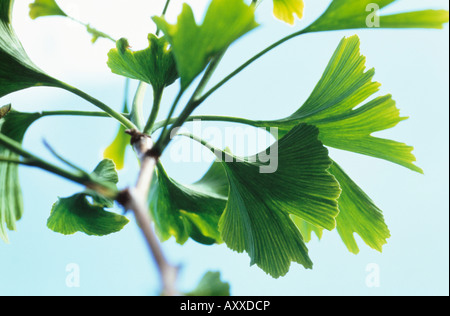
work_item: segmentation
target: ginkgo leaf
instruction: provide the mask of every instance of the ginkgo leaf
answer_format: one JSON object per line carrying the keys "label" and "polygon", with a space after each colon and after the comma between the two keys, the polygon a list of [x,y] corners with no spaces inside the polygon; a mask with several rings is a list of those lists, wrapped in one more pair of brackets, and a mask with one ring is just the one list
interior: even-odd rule
{"label": "ginkgo leaf", "polygon": [[[6,232],[6,228],[13,231],[16,230],[16,222],[21,219],[23,214],[23,209],[22,192],[19,179],[19,166],[16,164],[0,162],[0,238],[6,242],[9,241]],[[6,106],[1,108],[2,115],[0,119],[0,133],[5,135],[18,142],[22,143],[25,134],[30,125],[40,117],[40,113],[23,113],[12,110],[10,106]],[[19,159],[18,155],[0,145],[0,157],[11,159]]]}
{"label": "ginkgo leaf", "polygon": [[[297,262],[308,268],[313,267],[300,232],[289,215],[295,215],[316,225],[329,230],[335,229],[335,219],[338,214],[337,200],[340,194],[340,188],[334,177],[327,170],[331,164],[327,150],[318,139],[318,129],[313,126],[303,124],[296,127],[265,151],[253,157],[239,158],[226,153],[223,161],[229,182],[229,192],[228,203],[219,223],[222,238],[229,248],[238,252],[247,252],[251,259],[252,264],[256,264],[267,273],[274,277],[280,277],[288,272],[291,262]],[[268,164],[263,162],[267,158],[267,152],[277,152],[278,169],[273,173],[261,173],[261,167]]]}
{"label": "ginkgo leaf", "polygon": [[[297,216],[292,216],[292,218],[294,222],[300,231],[303,237],[305,242],[308,243],[311,241],[312,237],[312,233],[315,233],[319,240],[322,238],[324,229],[320,227],[315,226],[302,219]],[[339,218],[340,214],[339,214],[337,218]],[[338,226],[338,221],[337,224]]]}
{"label": "ginkgo leaf", "polygon": [[117,48],[111,50],[108,54],[108,65],[113,73],[148,83],[152,85],[155,91],[160,91],[174,82],[178,77],[175,61],[168,43],[165,37],[159,38],[152,34],[148,35],[149,47],[143,50],[134,52],[129,49],[129,45],[127,39],[120,39],[117,43]]}
{"label": "ginkgo leaf", "polygon": [[342,239],[349,251],[355,254],[359,253],[359,249],[353,235],[355,232],[359,235],[367,245],[376,250],[381,252],[383,246],[387,243],[387,239],[391,237],[390,232],[385,222],[382,212],[362,190],[344,171],[335,161],[329,170],[335,177],[342,189],[342,193],[338,201],[339,205],[340,213],[337,219],[337,230]]}
{"label": "ginkgo leaf", "polygon": [[120,125],[119,130],[115,138],[111,144],[104,150],[103,157],[106,159],[111,159],[115,163],[118,170],[123,170],[125,163],[125,156],[127,147],[130,143],[130,135],[125,133],[126,129],[124,126]]}
{"label": "ginkgo leaf", "polygon": [[397,0],[380,0],[376,1],[370,0],[360,0],[356,1],[340,0],[333,0],[328,8],[318,19],[305,29],[305,32],[312,32],[351,29],[368,28],[372,27],[381,28],[442,28],[444,23],[448,23],[449,13],[445,10],[427,10],[379,16],[377,11],[396,1]]}
{"label": "ginkgo leaf", "polygon": [[289,24],[294,26],[295,20],[296,15],[300,20],[303,16],[304,5],[303,0],[273,0],[273,4],[274,8],[273,11],[276,18]]}
{"label": "ginkgo leaf", "polygon": [[29,5],[30,9],[29,14],[32,19],[35,19],[39,17],[48,16],[67,16],[65,12],[59,7],[55,0],[35,0],[34,2]]}
{"label": "ginkgo leaf", "polygon": [[72,235],[78,232],[82,232],[91,236],[103,236],[120,231],[129,222],[126,217],[107,211],[102,207],[89,203],[85,194],[77,194],[67,198],[60,198],[53,206],[50,218],[48,219],[47,226],[55,232],[67,235]]}
{"label": "ginkgo leaf", "polygon": [[[178,243],[183,244],[190,238],[200,243],[208,245],[221,242],[220,234],[218,230],[218,223],[226,204],[227,196],[220,193],[221,186],[217,186],[211,179],[216,171],[214,167],[207,173],[203,179],[192,185],[183,185],[168,176],[160,163],[157,169],[157,174],[154,178],[149,196],[151,214],[159,237],[164,241],[174,236]],[[223,168],[219,164],[218,167]]]}
{"label": "ginkgo leaf", "polygon": [[230,287],[229,283],[222,281],[220,272],[207,272],[203,277],[199,283],[195,290],[185,294],[185,296],[216,296],[214,297],[221,296],[230,296]]}
{"label": "ginkgo leaf", "polygon": [[182,12],[178,17],[177,24],[173,25],[169,24],[163,17],[152,17],[155,23],[163,31],[171,45],[176,62],[178,72],[181,78],[181,84],[182,88],[186,88],[204,69],[214,56],[218,55],[234,42],[248,32],[257,27],[254,17],[254,8],[248,5],[242,0],[213,0],[208,8],[202,24],[197,25],[192,9],[189,5],[184,4]]}
{"label": "ginkgo leaf", "polygon": [[[82,232],[88,235],[99,236],[103,236],[120,231],[129,222],[126,217],[118,214],[106,211],[105,208],[109,208],[113,206],[113,201],[90,189],[86,189],[84,192],[65,198],[59,198],[52,208],[51,214],[47,222],[47,226],[55,232],[67,235],[71,235],[78,232]],[[99,163],[92,174],[97,180],[114,185],[118,182],[118,177],[114,163],[110,160],[106,159]],[[87,198],[88,196],[92,198],[91,203]]]}
{"label": "ginkgo leaf", "polygon": [[369,98],[379,90],[380,84],[372,81],[375,73],[374,69],[366,71],[365,58],[360,52],[360,41],[356,35],[342,40],[327,67],[322,77],[310,96],[301,108],[289,117],[275,121],[255,122],[255,126],[266,127],[279,127],[279,135],[282,135],[300,123],[307,123],[317,126],[320,131],[320,139],[324,145],[387,160],[421,173],[421,169],[414,164],[416,160],[412,152],[413,148],[402,143],[376,137],[371,134],[388,129],[395,126],[406,118],[400,116],[394,101],[390,95],[378,97],[362,105]]}
{"label": "ginkgo leaf", "polygon": [[11,17],[14,0],[2,0],[0,3],[0,98],[13,92],[36,86],[58,86],[60,83],[46,74],[41,70],[30,60],[15,33],[11,25]]}

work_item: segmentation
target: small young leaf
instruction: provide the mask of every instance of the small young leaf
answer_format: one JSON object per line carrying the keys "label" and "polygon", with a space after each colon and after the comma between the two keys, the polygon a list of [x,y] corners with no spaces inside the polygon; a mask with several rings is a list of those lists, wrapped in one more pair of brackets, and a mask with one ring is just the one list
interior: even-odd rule
{"label": "small young leaf", "polygon": [[[218,223],[226,204],[227,196],[220,194],[223,186],[211,180],[217,171],[216,167],[224,168],[218,163],[206,174],[204,178],[194,184],[189,186],[183,185],[170,178],[166,173],[161,164],[158,165],[157,174],[154,179],[149,197],[151,214],[155,224],[157,232],[162,240],[168,240],[171,236],[175,236],[177,243],[184,244],[190,238],[200,243],[208,245],[221,242],[220,234],[218,230]],[[221,178],[226,181],[225,177]]]}
{"label": "small young leaf", "polygon": [[36,0],[28,6],[31,8],[29,14],[32,19],[35,19],[39,17],[48,16],[67,16],[58,5],[55,0]]}
{"label": "small young leaf", "polygon": [[126,128],[120,125],[119,130],[115,138],[111,144],[104,150],[103,157],[106,159],[111,159],[115,163],[118,170],[123,170],[125,163],[125,159],[126,149],[130,142],[130,136],[125,133]]}
{"label": "small young leaf", "polygon": [[[59,198],[57,202],[53,205],[52,211],[47,223],[48,228],[58,233],[66,235],[71,235],[78,232],[82,232],[88,235],[103,236],[120,231],[129,221],[126,217],[106,211],[104,208],[109,208],[113,206],[113,201],[97,192],[87,188],[85,191],[67,198]],[[118,181],[118,177],[114,164],[111,160],[105,159],[97,166],[92,174],[98,181],[108,183],[115,185]],[[91,197],[93,201],[92,203],[88,201],[87,196]]]}
{"label": "small young leaf", "polygon": [[[21,219],[23,212],[22,192],[19,179],[19,166],[16,164],[4,163],[0,162],[0,238],[6,242],[8,241],[6,231],[6,227],[10,230],[16,230],[16,222]],[[1,107],[2,114],[0,120],[0,132],[18,142],[22,143],[25,134],[30,125],[40,117],[40,113],[23,113],[12,110],[10,106]],[[18,155],[5,148],[0,145],[0,157],[12,159],[19,159]]]}
{"label": "small young leaf", "polygon": [[155,91],[160,91],[174,82],[178,77],[175,61],[168,43],[165,37],[159,38],[152,34],[148,35],[149,47],[143,50],[134,52],[129,49],[129,45],[126,39],[120,39],[117,43],[117,47],[108,53],[108,65],[113,73],[148,83],[152,85]]}
{"label": "small young leaf", "polygon": [[443,24],[447,23],[449,19],[449,15],[448,11],[442,10],[427,10],[379,16],[377,10],[384,8],[397,0],[380,0],[376,1],[370,0],[360,0],[356,1],[340,0],[333,0],[327,10],[314,22],[305,30],[311,32],[364,28],[434,28],[440,29],[443,28]]}
{"label": "small young leaf", "polygon": [[221,280],[221,276],[220,272],[207,272],[203,277],[199,283],[196,289],[191,292],[184,294],[187,296],[230,296],[230,287],[229,283],[224,282]]}
{"label": "small young leaf", "polygon": [[273,0],[274,11],[273,11],[276,18],[289,24],[294,26],[295,20],[296,15],[300,20],[303,16],[303,12],[304,6],[303,0]]}
{"label": "small young leaf", "polygon": [[159,28],[163,31],[171,45],[176,62],[178,72],[181,78],[181,84],[182,88],[186,88],[205,68],[214,56],[218,55],[235,41],[248,32],[258,26],[254,19],[254,8],[248,5],[242,0],[213,0],[208,9],[202,24],[198,26],[195,20],[193,12],[189,5],[184,4],[181,14],[179,15],[177,24],[173,25],[169,24],[163,17],[154,17],[153,19]]}
{"label": "small young leaf", "polygon": [[58,86],[59,82],[46,74],[35,65],[29,58],[24,50],[11,25],[11,20],[13,0],[2,0],[0,3],[0,98],[13,92],[32,87],[45,85],[50,86]]}
{"label": "small young leaf", "polygon": [[340,194],[340,188],[334,177],[327,170],[331,164],[327,150],[318,139],[318,131],[315,127],[303,124],[293,129],[270,148],[273,153],[278,145],[278,167],[275,173],[260,173],[260,167],[265,165],[257,157],[266,157],[266,152],[244,159],[228,156],[223,163],[229,180],[229,194],[228,203],[219,225],[223,239],[229,248],[239,252],[247,251],[253,263],[274,277],[280,277],[288,272],[291,262],[301,263],[305,268],[311,268],[312,264],[302,237],[289,215],[295,215],[315,225],[331,230],[336,226],[335,218],[338,214],[337,200]]}

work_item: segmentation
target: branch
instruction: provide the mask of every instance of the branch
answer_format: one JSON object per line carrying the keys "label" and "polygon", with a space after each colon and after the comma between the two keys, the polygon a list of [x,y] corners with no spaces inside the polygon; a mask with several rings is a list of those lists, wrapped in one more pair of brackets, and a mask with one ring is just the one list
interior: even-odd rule
{"label": "branch", "polygon": [[159,271],[162,285],[162,294],[168,296],[175,296],[179,295],[175,285],[179,269],[168,262],[162,250],[159,242],[152,228],[148,207],[148,196],[154,172],[160,156],[150,155],[153,145],[153,141],[149,136],[134,130],[126,130],[132,136],[131,143],[139,157],[141,163],[141,167],[137,182],[135,187],[126,189],[119,194],[118,202],[123,205],[125,209],[132,211],[150,249],[153,258]]}

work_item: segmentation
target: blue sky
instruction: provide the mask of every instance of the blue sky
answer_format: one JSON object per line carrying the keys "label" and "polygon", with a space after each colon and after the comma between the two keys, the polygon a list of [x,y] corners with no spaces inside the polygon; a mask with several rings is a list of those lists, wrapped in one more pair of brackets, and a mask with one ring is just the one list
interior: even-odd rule
{"label": "blue sky", "polygon": [[[423,176],[384,161],[331,149],[330,154],[383,210],[392,235],[382,254],[369,249],[358,239],[362,253],[356,256],[349,253],[335,232],[326,232],[321,242],[314,238],[309,245],[310,255],[315,265],[312,271],[294,264],[286,277],[274,280],[256,267],[250,267],[248,255],[235,253],[223,246],[205,247],[190,241],[182,247],[169,240],[163,246],[171,261],[183,265],[180,281],[181,289],[191,289],[207,270],[221,271],[224,279],[230,282],[233,295],[448,295],[449,234],[448,175],[448,83],[448,26],[443,30],[356,30],[307,35],[293,40],[267,55],[238,76],[212,96],[197,113],[239,116],[254,119],[274,119],[290,115],[302,104],[314,87],[342,37],[357,34],[361,37],[361,51],[367,58],[367,65],[376,69],[375,79],[382,83],[380,94],[392,94],[402,114],[411,118],[382,134],[414,146],[418,164],[426,172]],[[158,280],[155,268],[135,223],[131,222],[122,232],[103,238],[94,238],[79,234],[68,237],[56,234],[46,228],[46,222],[55,199],[71,195],[81,190],[78,186],[38,170],[22,168],[20,175],[24,193],[25,215],[18,225],[18,231],[9,233],[11,244],[0,244],[0,295],[144,295],[156,293]],[[110,73],[106,65],[106,54],[113,44],[103,40],[92,46],[83,29],[69,21],[53,18],[31,21],[27,16],[28,1],[16,0],[14,24],[31,59],[50,74],[95,96],[119,110],[122,102],[123,79]],[[49,118],[32,125],[23,145],[33,152],[54,161],[41,142],[45,139],[62,154],[90,171],[102,158],[102,151],[114,137],[118,125],[108,119]],[[156,1],[150,5],[149,1],[131,0],[123,7],[123,1],[88,1],[60,0],[61,6],[70,13],[117,37],[128,37],[134,49],[145,48],[146,33],[153,31],[149,17],[162,11],[163,1]],[[212,80],[212,85],[250,57],[278,39],[309,24],[327,7],[329,1],[306,0],[305,19],[291,27],[272,19],[270,0],[263,2],[258,13],[258,21],[263,25],[231,48]],[[15,108],[22,111],[65,109],[96,110],[91,105],[61,90],[39,88],[13,94],[2,99],[1,104],[12,103]],[[164,156],[163,161],[169,174],[178,180],[187,183],[197,180],[208,167],[207,163],[175,163]],[[448,1],[400,0],[388,10],[392,12],[429,8],[448,8]],[[137,163],[130,152],[127,167],[120,172],[122,188],[132,184],[136,177]],[[66,287],[66,266],[72,262],[80,267],[80,288]],[[367,266],[374,263],[380,268],[380,287],[367,287]],[[166,110],[178,88],[174,86],[167,90],[163,104]],[[181,1],[176,0],[168,18],[173,20],[179,10]],[[193,1],[199,18],[206,1]],[[151,94],[146,101],[151,104]]]}

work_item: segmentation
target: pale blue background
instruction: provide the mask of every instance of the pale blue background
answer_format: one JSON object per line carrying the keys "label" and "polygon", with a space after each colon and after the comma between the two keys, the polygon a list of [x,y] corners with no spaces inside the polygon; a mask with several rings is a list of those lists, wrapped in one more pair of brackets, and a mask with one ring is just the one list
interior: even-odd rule
{"label": "pale blue background", "polygon": [[[384,211],[392,236],[382,255],[360,243],[361,253],[356,256],[349,253],[335,232],[327,232],[319,243],[315,238],[309,245],[310,255],[315,264],[312,272],[294,264],[286,277],[274,280],[256,267],[249,267],[248,255],[234,253],[223,246],[206,247],[190,242],[181,247],[170,241],[162,246],[172,262],[184,264],[179,284],[182,289],[190,290],[207,270],[222,271],[224,280],[230,281],[233,295],[449,295],[448,138],[448,26],[443,31],[429,30],[387,30],[347,31],[307,35],[293,40],[261,59],[211,97],[197,113],[239,116],[257,119],[270,119],[284,117],[298,108],[307,97],[320,77],[332,53],[343,36],[359,34],[369,67],[376,67],[376,80],[382,83],[381,94],[392,93],[403,115],[411,118],[394,129],[382,134],[415,146],[418,163],[426,172],[423,176],[387,162],[331,149],[331,154]],[[157,293],[158,277],[139,231],[133,221],[122,232],[103,238],[94,238],[79,234],[67,238],[46,229],[46,221],[57,196],[66,197],[78,191],[80,187],[38,170],[22,168],[20,173],[25,199],[25,215],[18,225],[18,232],[9,233],[11,244],[0,243],[0,295],[145,295]],[[92,46],[83,30],[70,22],[55,18],[30,21],[26,16],[28,1],[17,0],[16,11],[17,31],[32,59],[51,74],[92,94],[119,110],[121,106],[123,80],[109,72],[105,64],[106,53],[112,45],[104,40]],[[90,171],[102,157],[101,151],[111,140],[118,126],[108,119],[48,118],[33,125],[24,143],[25,147],[42,156],[53,160],[42,145],[44,138],[62,154]],[[329,1],[308,0],[305,19],[292,28],[272,19],[270,0],[259,8],[258,19],[263,26],[232,47],[212,80],[219,80],[254,54],[281,37],[307,25],[325,9]],[[96,110],[91,105],[63,91],[41,88],[14,94],[1,100],[1,105],[10,102],[19,110],[68,109]],[[104,18],[96,20],[83,11],[77,12],[98,27],[119,36],[132,37],[135,33],[120,33],[121,27],[139,27],[129,8],[142,1],[135,0],[126,2],[127,12],[121,10],[121,1],[95,1],[96,9],[105,3],[110,3],[107,11],[92,12]],[[165,157],[164,162],[170,174],[180,181],[189,182],[198,179],[207,168],[206,163],[175,164]],[[388,11],[396,12],[408,9],[448,8],[448,1],[401,0]],[[81,288],[66,288],[66,264],[77,263],[81,270]],[[372,289],[366,286],[366,265],[376,263],[380,266],[381,287]],[[133,184],[137,165],[130,153],[128,157],[129,166],[121,172],[121,187]],[[161,10],[162,2],[157,0],[153,12],[139,12],[139,18],[156,14]],[[168,90],[163,104],[167,108],[176,90],[176,85]],[[102,26],[103,21],[112,21],[110,28]],[[75,1],[61,0],[68,7]],[[150,29],[138,29],[144,34]]]}

